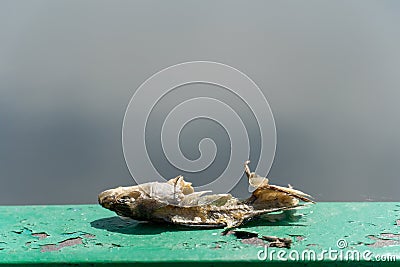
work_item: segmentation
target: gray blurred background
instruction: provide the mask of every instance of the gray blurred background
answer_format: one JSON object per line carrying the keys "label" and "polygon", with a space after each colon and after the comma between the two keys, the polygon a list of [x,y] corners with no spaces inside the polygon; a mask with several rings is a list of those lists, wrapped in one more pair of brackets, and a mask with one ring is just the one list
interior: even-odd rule
{"label": "gray blurred background", "polygon": [[[162,1],[0,1],[0,204],[32,204],[95,203],[99,192],[105,189],[134,183],[124,162],[121,141],[122,121],[128,102],[139,85],[156,72],[171,65],[192,60],[209,60],[228,64],[246,73],[257,83],[267,98],[275,117],[278,141],[275,161],[268,176],[277,184],[290,184],[315,196],[317,201],[399,201],[400,145],[400,1]],[[226,162],[229,145],[222,130],[216,124],[199,120],[183,130],[181,139],[182,151],[189,159],[198,157],[197,142],[205,136],[214,136],[219,148],[213,171],[220,172]],[[246,184],[241,182],[232,192],[241,196],[248,194]],[[188,86],[187,90],[213,90],[208,86]],[[178,174],[166,167],[162,175],[170,178]],[[251,153],[258,152],[256,143]],[[165,102],[175,98],[166,96]]]}

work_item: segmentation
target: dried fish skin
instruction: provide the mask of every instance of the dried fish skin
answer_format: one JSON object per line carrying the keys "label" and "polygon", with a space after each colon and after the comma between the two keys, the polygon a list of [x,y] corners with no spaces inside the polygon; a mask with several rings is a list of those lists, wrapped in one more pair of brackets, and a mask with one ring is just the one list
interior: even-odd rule
{"label": "dried fish skin", "polygon": [[182,176],[178,176],[164,183],[153,182],[127,187],[120,187],[113,189],[107,190],[99,194],[98,201],[103,207],[116,212],[120,216],[127,217],[141,221],[147,221],[208,228],[213,227],[224,227],[229,228],[236,227],[254,217],[268,213],[284,210],[293,209],[302,205],[298,201],[313,202],[309,198],[310,196],[289,186],[288,188],[269,184],[269,180],[251,172],[246,161],[245,166],[245,171],[248,177],[250,185],[255,188],[252,194],[248,199],[241,201],[229,194],[205,194],[209,191],[195,192],[190,182],[185,182]]}
{"label": "dried fish skin", "polygon": [[190,226],[209,227],[222,227],[230,225],[235,225],[241,222],[252,214],[253,209],[246,205],[241,205],[238,199],[229,194],[218,194],[201,196],[206,192],[195,192],[185,195],[187,189],[175,188],[170,182],[172,179],[166,183],[158,183],[158,182],[143,184],[139,186],[121,187],[104,191],[99,196],[99,202],[103,207],[116,212],[119,216],[126,217],[141,221],[164,222],[175,224]]}
{"label": "dried fish skin", "polygon": [[305,202],[309,202],[314,203],[311,199],[311,196],[299,190],[293,189],[292,186],[286,187],[279,186],[275,185],[270,185],[268,179],[260,176],[255,173],[250,171],[248,165],[251,161],[245,161],[245,172],[248,178],[250,186],[251,186],[255,189],[250,197],[243,202],[250,205],[257,210],[261,209],[265,209],[287,207],[293,207],[298,205],[300,200]]}
{"label": "dried fish skin", "polygon": [[121,187],[106,191],[99,195],[99,201],[102,206],[116,212],[119,216],[131,218],[140,221],[148,221],[160,223],[168,223],[187,226],[207,228],[227,227],[229,228],[238,226],[247,220],[257,215],[282,210],[287,208],[270,209],[268,210],[256,210],[251,206],[245,204],[241,204],[239,200],[228,194],[206,196],[214,199],[206,205],[183,206],[173,205],[162,202],[156,199],[141,195],[133,200],[131,196],[130,188]]}
{"label": "dried fish skin", "polygon": [[166,205],[168,204],[178,206],[191,206],[204,205],[208,203],[215,205],[221,205],[221,201],[224,205],[229,200],[233,198],[230,194],[206,195],[202,196],[211,191],[194,192],[193,187],[191,187],[191,183],[184,181],[182,175],[170,180],[165,183],[155,182],[146,183],[134,186],[126,187],[120,187],[107,190],[101,193],[98,198],[100,203],[103,207],[108,208],[115,204],[121,203],[142,201],[144,199],[152,199],[157,201]]}

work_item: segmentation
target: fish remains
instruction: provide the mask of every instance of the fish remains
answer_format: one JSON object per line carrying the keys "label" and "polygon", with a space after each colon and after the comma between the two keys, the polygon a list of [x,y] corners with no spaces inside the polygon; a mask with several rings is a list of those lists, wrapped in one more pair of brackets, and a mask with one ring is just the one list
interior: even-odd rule
{"label": "fish remains", "polygon": [[245,162],[245,171],[250,185],[255,188],[250,197],[242,201],[229,194],[204,194],[210,191],[195,192],[190,182],[185,182],[182,176],[178,176],[164,183],[156,182],[151,182],[129,187],[123,187],[107,190],[99,194],[98,199],[101,206],[115,212],[122,217],[126,217],[140,221],[147,221],[161,223],[169,223],[179,225],[208,228],[224,227],[229,228],[237,227],[253,218],[269,213],[297,208],[306,205],[299,202],[314,203],[307,194],[289,187],[283,187],[269,184],[269,180],[250,171],[248,166],[249,161]]}

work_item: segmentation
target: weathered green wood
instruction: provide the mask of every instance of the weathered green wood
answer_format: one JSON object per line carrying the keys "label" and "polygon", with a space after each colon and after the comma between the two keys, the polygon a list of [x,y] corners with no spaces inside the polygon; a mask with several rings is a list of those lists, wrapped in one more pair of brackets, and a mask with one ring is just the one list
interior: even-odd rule
{"label": "weathered green wood", "polygon": [[[106,264],[121,265],[134,263],[138,265],[187,265],[187,261],[197,265],[211,266],[220,265],[238,266],[244,263],[251,265],[259,264],[267,266],[275,264],[281,266],[291,265],[293,260],[283,261],[277,258],[262,260],[257,259],[258,252],[264,248],[261,240],[241,240],[232,235],[221,236],[222,229],[196,230],[166,225],[156,225],[120,220],[115,214],[96,205],[79,205],[75,206],[0,206],[0,264],[38,265],[49,264]],[[293,243],[291,249],[269,248],[267,253],[284,251],[287,259],[290,252],[294,258],[296,251],[300,254],[313,251],[319,256],[322,250],[331,248],[345,253],[351,250],[358,253],[371,252],[372,261],[364,260],[359,261],[334,260],[325,255],[324,259],[312,261],[305,259],[298,262],[310,265],[337,265],[350,264],[371,266],[384,263],[388,266],[398,264],[400,260],[400,203],[319,203],[297,212],[305,215],[297,220],[284,220],[273,223],[261,220],[251,222],[239,229],[265,235],[293,238]],[[342,249],[338,249],[337,242],[342,239],[349,245]],[[377,261],[376,256],[385,256],[387,261]]]}

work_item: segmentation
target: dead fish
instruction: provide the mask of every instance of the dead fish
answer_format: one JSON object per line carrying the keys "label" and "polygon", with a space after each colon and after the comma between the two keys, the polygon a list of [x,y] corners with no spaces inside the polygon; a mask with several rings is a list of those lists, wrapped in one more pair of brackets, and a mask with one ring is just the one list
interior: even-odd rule
{"label": "dead fish", "polygon": [[250,171],[248,165],[250,161],[245,161],[245,171],[250,185],[255,189],[248,199],[240,200],[229,194],[212,194],[208,191],[195,192],[190,182],[185,182],[183,176],[178,176],[164,183],[156,182],[151,182],[133,186],[110,189],[99,194],[98,199],[100,206],[115,212],[122,217],[127,217],[135,220],[162,223],[166,223],[204,228],[217,228],[221,227],[230,228],[237,227],[257,216],[269,213],[297,208],[306,205],[299,202],[314,203],[310,196],[291,187],[283,187],[269,184],[269,180]]}

